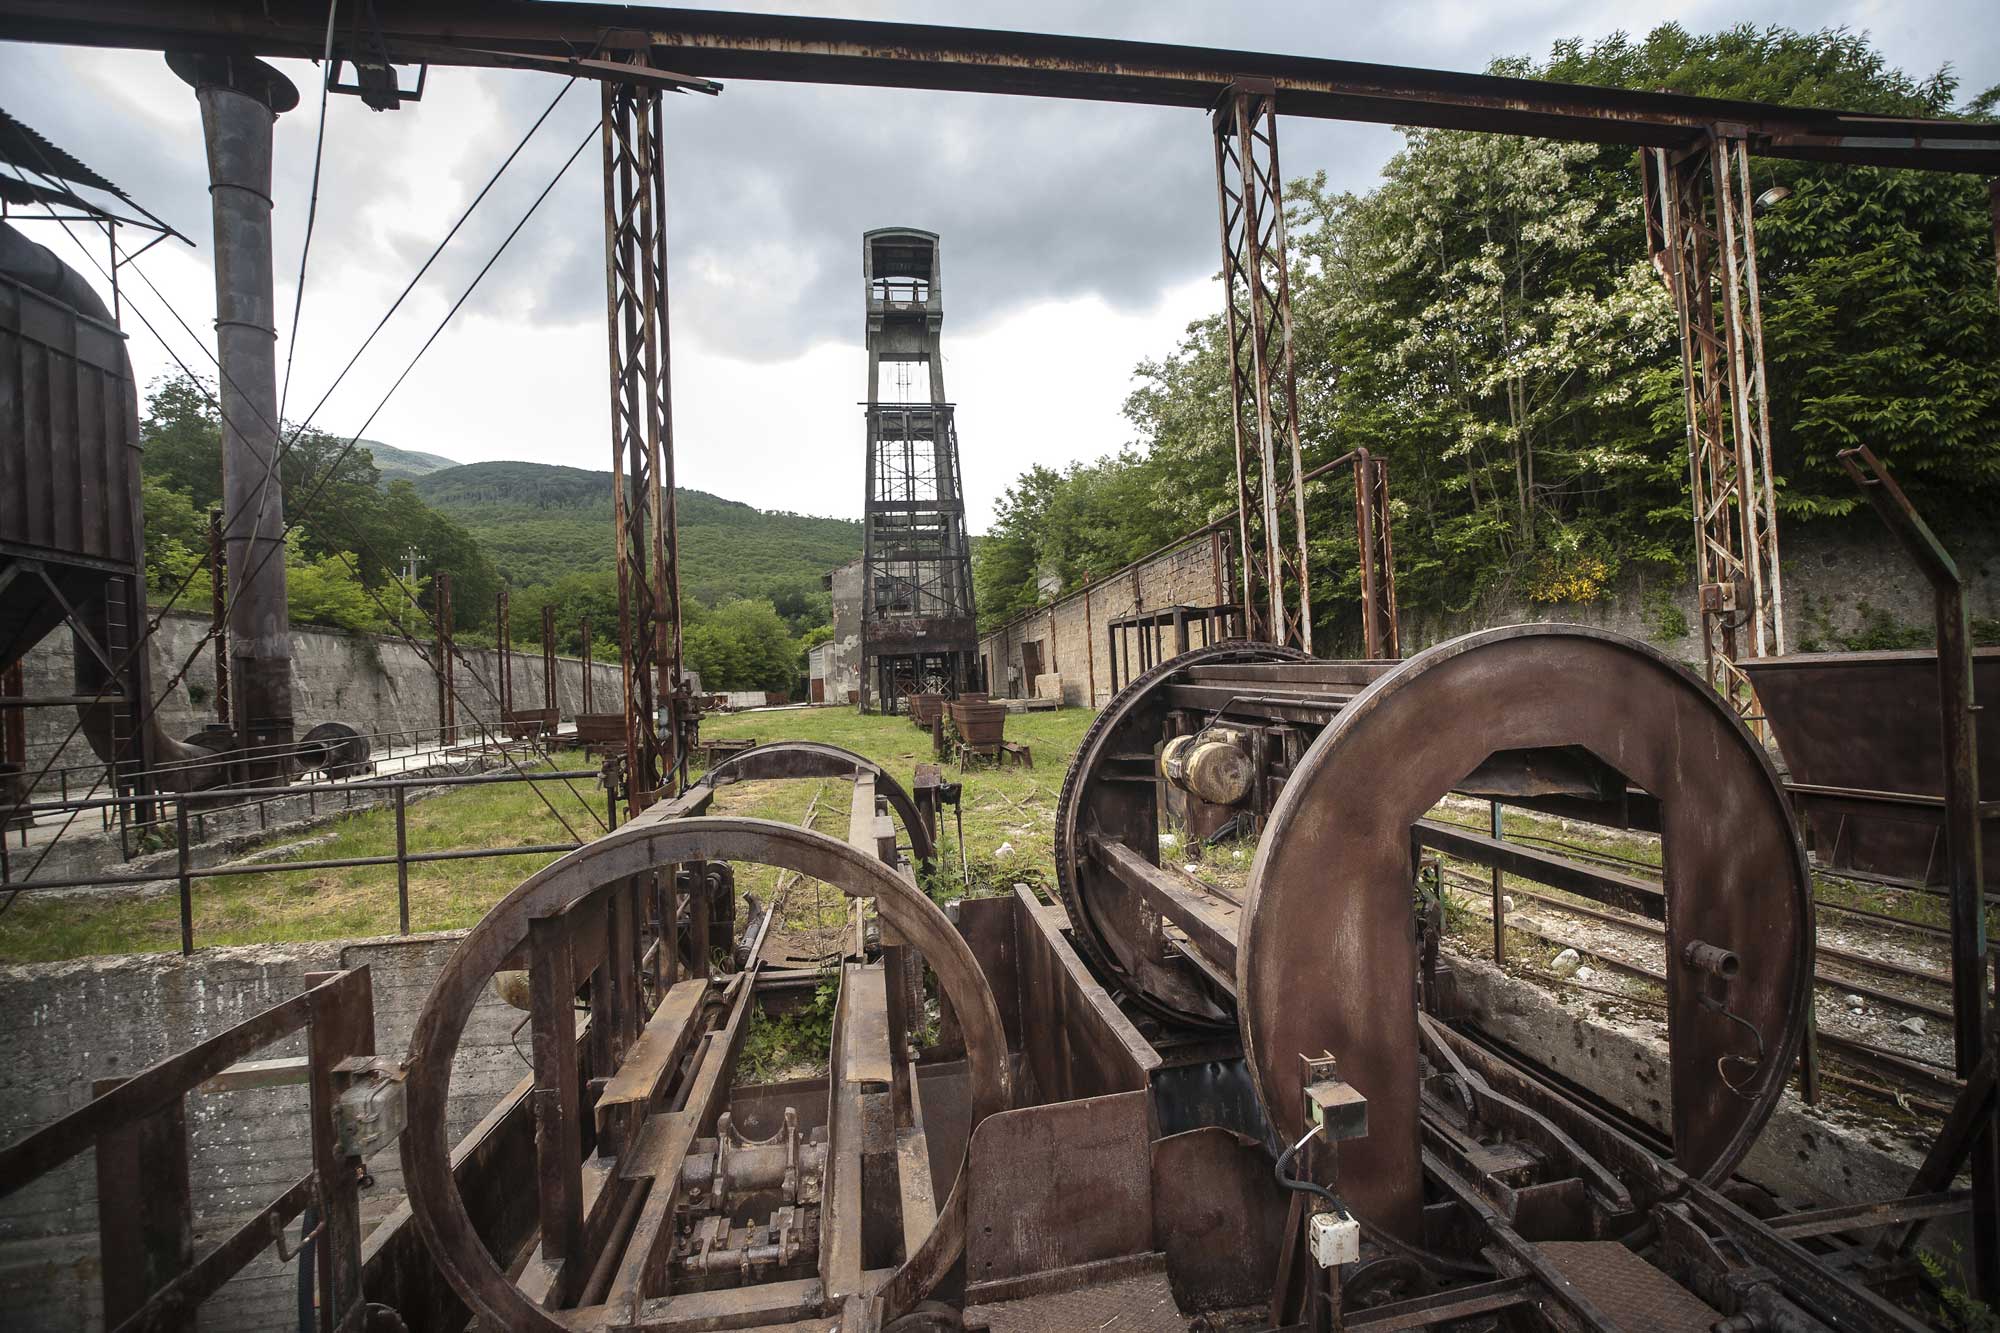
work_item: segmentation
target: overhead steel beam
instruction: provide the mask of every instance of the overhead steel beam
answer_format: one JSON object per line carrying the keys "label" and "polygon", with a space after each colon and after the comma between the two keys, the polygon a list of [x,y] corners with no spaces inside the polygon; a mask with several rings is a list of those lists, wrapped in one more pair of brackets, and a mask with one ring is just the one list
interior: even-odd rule
{"label": "overhead steel beam", "polygon": [[[550,4],[521,0],[411,0],[378,9],[382,43],[391,59],[449,65],[545,67],[546,60],[639,53],[650,66],[714,77],[968,91],[1210,108],[1230,84],[1247,79],[1271,80],[1289,115],[1675,148],[1687,147],[1719,126],[1761,154],[1833,162],[2000,174],[2000,129],[1974,122],[1887,117],[1328,59],[1150,43],[909,24],[602,4]],[[161,49],[208,45],[267,56],[319,58],[326,38],[324,5],[315,0],[111,0],[79,7],[70,0],[0,0],[0,38],[89,46]]]}

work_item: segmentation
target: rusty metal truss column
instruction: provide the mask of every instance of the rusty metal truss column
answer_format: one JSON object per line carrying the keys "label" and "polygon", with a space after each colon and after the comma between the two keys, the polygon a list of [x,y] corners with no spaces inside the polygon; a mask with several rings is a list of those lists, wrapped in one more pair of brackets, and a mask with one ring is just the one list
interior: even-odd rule
{"label": "rusty metal truss column", "polygon": [[1289,293],[1282,184],[1278,157],[1274,86],[1266,81],[1241,81],[1228,89],[1212,115],[1231,382],[1244,611],[1248,635],[1311,652],[1311,603]]}
{"label": "rusty metal truss column", "polygon": [[1743,139],[1713,134],[1705,145],[1683,153],[1651,148],[1645,155],[1646,213],[1651,252],[1676,307],[1687,410],[1691,495],[1696,527],[1696,573],[1707,679],[1741,717],[1761,723],[1754,694],[1740,661],[1784,652],[1785,632],[1757,266],[1747,154]]}
{"label": "rusty metal truss column", "polygon": [[1400,658],[1400,636],[1394,572],[1387,461],[1362,448],[1355,451],[1355,508],[1361,589],[1364,656],[1371,659]]}
{"label": "rusty metal truss column", "polygon": [[627,812],[634,815],[673,790],[682,755],[681,625],[674,498],[662,99],[659,89],[607,80],[602,86],[602,134],[614,500],[624,695]]}

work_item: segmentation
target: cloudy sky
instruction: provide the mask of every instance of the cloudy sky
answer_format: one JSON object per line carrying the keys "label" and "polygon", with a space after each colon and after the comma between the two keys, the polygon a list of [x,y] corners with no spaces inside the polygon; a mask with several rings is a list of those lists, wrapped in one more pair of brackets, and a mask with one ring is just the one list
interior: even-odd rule
{"label": "cloudy sky", "polygon": [[[875,226],[916,225],[943,235],[947,391],[957,403],[973,527],[983,528],[998,494],[1028,465],[1094,458],[1130,440],[1121,409],[1137,361],[1170,351],[1187,323],[1217,307],[1215,207],[1206,119],[1194,110],[731,81],[722,96],[668,100],[676,432],[681,483],[767,508],[856,517],[862,506],[860,233]],[[1543,54],[1558,37],[1638,33],[1669,18],[1699,31],[1741,22],[1862,29],[1902,69],[1925,76],[1949,62],[1967,96],[2000,81],[2000,32],[1988,0],[1427,0],[1396,4],[1324,0],[1027,0],[950,4],[895,0],[738,6],[1248,48],[1475,71],[1497,54]],[[608,467],[601,194],[595,144],[585,149],[447,331],[366,430],[369,437],[466,461],[512,459]],[[563,84],[558,77],[527,73],[433,70],[422,102],[388,114],[336,95],[328,110],[318,213],[287,415],[308,413],[431,247]],[[212,348],[206,173],[194,96],[154,54],[0,44],[0,102],[196,241],[161,245],[138,263],[166,300],[127,278],[127,301],[190,366],[209,360],[166,303]],[[314,420],[335,433],[359,431],[417,348],[597,119],[596,87],[576,84],[397,317]],[[281,62],[306,96],[277,126],[276,259],[282,340],[287,334],[306,214],[317,113],[315,68]],[[1288,177],[1324,168],[1338,188],[1367,189],[1398,141],[1387,128],[1290,119],[1280,145]],[[127,313],[141,383],[175,368],[172,354]],[[47,222],[30,232],[94,278],[75,246]]]}

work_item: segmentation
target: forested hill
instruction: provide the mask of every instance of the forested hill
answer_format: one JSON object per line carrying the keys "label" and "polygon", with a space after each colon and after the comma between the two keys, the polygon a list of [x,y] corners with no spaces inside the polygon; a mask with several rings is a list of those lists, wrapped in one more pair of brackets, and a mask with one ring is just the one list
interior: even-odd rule
{"label": "forested hill", "polygon": [[[484,462],[447,468],[414,479],[423,500],[467,527],[514,586],[550,583],[565,575],[613,568],[612,490],[610,473],[526,462]],[[683,595],[713,605],[735,598],[763,596],[775,580],[813,579],[861,554],[861,528],[857,521],[765,511],[698,491],[678,489],[676,498]]]}
{"label": "forested hill", "polygon": [[380,481],[385,485],[397,479],[413,479],[460,465],[455,460],[437,454],[399,449],[370,439],[358,439],[356,444],[372,456]]}

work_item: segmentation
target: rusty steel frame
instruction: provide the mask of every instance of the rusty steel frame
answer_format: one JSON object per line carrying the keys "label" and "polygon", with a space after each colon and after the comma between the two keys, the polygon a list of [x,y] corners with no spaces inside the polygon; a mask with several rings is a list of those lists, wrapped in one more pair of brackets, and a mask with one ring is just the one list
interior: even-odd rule
{"label": "rusty steel frame", "polygon": [[[1983,820],[1991,815],[1982,808],[1972,641],[1964,578],[1951,555],[1871,449],[1860,446],[1840,452],[1839,461],[1933,588],[1937,654],[1940,741],[1944,792],[1944,826],[1951,924],[1952,991],[1957,1072],[1969,1085],[1962,1097],[1971,1102],[1974,1076],[1983,1061],[1993,1062],[1995,1033],[1989,1008],[1989,988],[2000,985],[1990,968],[1983,893]],[[1964,1141],[1974,1183],[1972,1267],[1973,1291],[1990,1302],[2000,1300],[2000,1120],[1989,1107],[1982,1124],[1970,1125]]]}
{"label": "rusty steel frame", "polygon": [[1748,151],[1742,136],[1717,134],[1681,154],[1657,148],[1643,154],[1648,245],[1674,305],[1679,332],[1687,417],[1690,488],[1696,531],[1696,574],[1706,677],[1737,713],[1762,728],[1753,685],[1738,664],[1742,659],[1784,653],[1785,623]]}
{"label": "rusty steel frame", "polygon": [[[359,1326],[362,1305],[359,1159],[342,1155],[336,1142],[334,1108],[345,1061],[374,1053],[373,995],[367,967],[308,974],[306,990],[195,1045],[170,1055],[129,1078],[100,1080],[90,1102],[0,1150],[0,1198],[12,1195],[86,1151],[96,1150],[105,1324],[125,1328],[193,1328],[196,1309],[271,1245],[310,1203],[322,1220],[313,1251],[318,1310],[313,1325],[322,1333]],[[305,1073],[311,1129],[311,1166],[302,1177],[264,1205],[257,1216],[196,1257],[188,1173],[187,1097],[239,1061],[304,1029]]]}
{"label": "rusty steel frame", "polygon": [[1302,462],[1299,435],[1282,179],[1278,155],[1275,87],[1267,82],[1237,82],[1229,88],[1211,116],[1221,243],[1236,480],[1242,598],[1249,636],[1307,652],[1312,650],[1312,617]]}
{"label": "rusty steel frame", "polygon": [[[1690,147],[1718,124],[1739,125],[1758,154],[1800,159],[2000,175],[2000,136],[1979,122],[1895,117],[1270,53],[974,28],[598,3],[553,6],[526,0],[411,0],[377,10],[379,46],[358,53],[406,63],[524,68],[620,78],[609,61],[580,59],[578,52],[636,53],[657,69],[695,69],[711,77],[1012,94],[1208,109],[1230,84],[1244,78],[1271,80],[1291,115],[1672,148]],[[317,59],[325,52],[325,11],[312,0],[102,0],[83,11],[67,0],[0,0],[0,39],[145,49],[224,48],[266,56]],[[336,35],[334,55],[352,59],[357,52],[344,33]]]}
{"label": "rusty steel frame", "polygon": [[615,525],[624,695],[627,814],[635,814],[676,791],[685,777],[683,718],[687,706],[681,673],[682,635],[675,505],[662,93],[657,87],[607,80],[601,90],[605,237]]}

